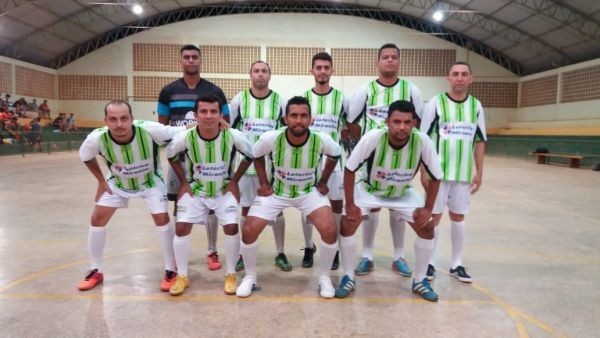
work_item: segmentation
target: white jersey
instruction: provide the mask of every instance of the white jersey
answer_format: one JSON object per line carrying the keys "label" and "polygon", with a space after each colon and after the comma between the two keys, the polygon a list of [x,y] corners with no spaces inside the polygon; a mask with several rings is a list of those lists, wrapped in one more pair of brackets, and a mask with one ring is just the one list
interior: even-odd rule
{"label": "white jersey", "polygon": [[372,129],[384,127],[389,106],[394,102],[398,100],[403,100],[412,102],[415,107],[416,113],[420,116],[421,109],[423,105],[420,91],[418,87],[410,82],[399,78],[396,83],[390,86],[381,85],[378,80],[374,80],[361,87],[354,95],[351,100],[347,118],[349,123],[356,123],[360,125],[362,130],[363,135]]}
{"label": "white jersey", "polygon": [[158,147],[170,141],[178,131],[184,131],[186,127],[176,127],[166,126],[156,122],[137,120],[133,121],[133,138],[128,144],[120,144],[111,137],[108,127],[96,129],[88,135],[79,150],[80,159],[85,162],[93,159],[96,155],[100,155],[104,158],[109,170],[107,180],[112,182],[118,188],[127,192],[136,192],[146,188],[152,188],[156,186],[156,180],[163,180],[161,171]]}
{"label": "white jersey", "polygon": [[383,128],[371,131],[364,135],[353,150],[346,163],[346,169],[355,172],[365,163],[367,168],[360,173],[360,181],[365,183],[367,192],[382,198],[401,198],[410,187],[411,183],[421,164],[423,164],[430,177],[437,180],[441,179],[442,175],[438,156],[432,142],[428,136],[414,128],[406,144],[400,149],[393,148],[389,143],[389,135],[388,130]]}
{"label": "white jersey", "polygon": [[[268,131],[274,130],[282,126],[283,122],[282,118],[285,107],[285,103],[281,96],[272,90],[265,98],[258,98],[253,95],[250,89],[245,89],[236,95],[231,102],[230,117],[231,126],[236,129],[240,130],[248,139],[252,144],[256,143],[261,135]],[[245,173],[249,175],[257,175],[253,165]]]}
{"label": "white jersey", "polygon": [[319,163],[323,155],[336,159],[342,155],[342,147],[325,133],[309,131],[308,138],[302,146],[294,146],[289,143],[286,134],[287,128],[281,128],[277,130],[266,132],[253,147],[254,159],[269,155],[264,161],[272,163],[273,175],[271,182],[275,195],[280,197],[295,198],[314,191],[317,181],[317,171],[319,167]]}
{"label": "white jersey", "polygon": [[176,135],[168,146],[166,152],[169,159],[174,157],[180,152],[184,152],[185,156],[186,179],[195,195],[206,197],[213,197],[221,194],[221,192],[228,184],[233,174],[233,158],[237,151],[240,153],[248,160],[252,160],[252,147],[250,143],[242,133],[233,129],[222,130],[213,140],[205,140],[200,136],[197,127],[184,132],[180,133]]}
{"label": "white jersey", "polygon": [[466,182],[470,183],[473,177],[474,142],[487,140],[484,113],[481,102],[469,94],[463,102],[457,102],[451,99],[447,94],[443,93],[435,96],[428,102],[424,109],[420,129],[428,134],[432,139],[441,158],[441,165],[444,174],[442,178],[446,181]]}

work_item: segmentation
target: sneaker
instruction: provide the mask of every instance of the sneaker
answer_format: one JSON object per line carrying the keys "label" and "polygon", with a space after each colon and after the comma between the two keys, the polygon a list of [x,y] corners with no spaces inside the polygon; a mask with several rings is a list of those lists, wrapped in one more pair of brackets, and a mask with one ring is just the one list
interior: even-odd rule
{"label": "sneaker", "polygon": [[79,283],[78,288],[81,291],[86,291],[91,289],[95,286],[103,281],[103,274],[99,272],[98,273],[98,269],[94,269],[89,271],[88,272],[84,279]]}
{"label": "sneaker", "polygon": [[335,297],[338,298],[345,298],[347,297],[354,291],[355,287],[355,281],[351,279],[348,275],[344,275],[340,282],[339,286],[338,287],[335,291]]}
{"label": "sneaker", "polygon": [[321,276],[319,280],[319,284],[320,296],[323,298],[330,299],[334,297],[336,292],[336,291],[332,284],[331,279],[327,276]]}
{"label": "sneaker", "polygon": [[256,278],[253,276],[245,276],[240,284],[237,288],[235,294],[236,292],[237,297],[245,298],[250,296],[255,288],[256,284]]}
{"label": "sneaker", "polygon": [[372,271],[373,271],[374,267],[374,262],[365,257],[362,257],[361,260],[357,266],[355,270],[355,274],[360,276],[365,275],[366,275]]}
{"label": "sneaker", "polygon": [[226,295],[232,295],[236,293],[237,283],[236,279],[236,275],[233,273],[229,273],[225,275],[224,291]]}
{"label": "sneaker", "polygon": [[412,272],[407,263],[405,259],[406,258],[401,257],[400,258],[392,263],[392,270],[396,272],[402,276],[406,277],[410,277],[412,274]]}
{"label": "sneaker", "polygon": [[178,296],[184,293],[185,289],[186,289],[190,286],[190,282],[188,277],[177,275],[173,284],[169,290],[169,293],[173,296]]}
{"label": "sneaker", "polygon": [[177,275],[177,273],[173,271],[169,270],[165,270],[165,273],[160,286],[161,291],[166,292],[168,292],[174,283],[175,282],[175,278]]}
{"label": "sneaker", "polygon": [[465,283],[469,283],[473,282],[471,276],[467,274],[465,269],[463,266],[459,266],[454,269],[449,269],[450,275],[451,275],[455,277],[460,281]]}
{"label": "sneaker", "polygon": [[429,264],[427,270],[426,277],[428,281],[430,281],[434,280],[436,273],[436,269],[433,265]]}
{"label": "sneaker", "polygon": [[288,261],[286,255],[283,253],[279,253],[275,258],[275,264],[283,271],[290,271],[292,270],[292,266]]}
{"label": "sneaker", "polygon": [[339,251],[336,251],[336,252],[332,265],[331,270],[337,270],[339,267]]}
{"label": "sneaker", "polygon": [[302,267],[305,268],[311,268],[313,265],[313,261],[314,263],[313,257],[317,250],[315,244],[314,246],[314,242],[312,248],[304,248],[304,256],[302,260]]}
{"label": "sneaker", "polygon": [[243,259],[241,255],[240,255],[238,260],[236,264],[235,270],[239,272],[245,270],[245,267]]}
{"label": "sneaker", "polygon": [[207,261],[209,270],[216,271],[214,270],[218,270],[221,268],[221,264],[219,261],[218,254],[217,252],[213,252],[207,256]]}
{"label": "sneaker", "polygon": [[413,284],[412,288],[414,293],[418,293],[420,296],[426,300],[433,302],[437,302],[438,300],[438,296],[436,292],[432,289],[427,278],[424,278],[423,280],[417,283],[413,279]]}

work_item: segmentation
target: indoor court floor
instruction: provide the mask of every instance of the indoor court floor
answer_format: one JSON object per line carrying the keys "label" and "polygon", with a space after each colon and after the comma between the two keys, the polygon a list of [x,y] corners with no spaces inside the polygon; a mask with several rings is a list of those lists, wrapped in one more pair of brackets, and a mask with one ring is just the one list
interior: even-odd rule
{"label": "indoor court floor", "polygon": [[[600,172],[557,165],[539,165],[532,161],[487,156],[482,189],[473,197],[467,221],[467,237],[464,264],[474,279],[473,284],[464,284],[448,275],[451,248],[448,219],[444,216],[437,252],[438,275],[433,285],[440,297],[439,303],[430,303],[411,293],[411,279],[399,276],[391,270],[393,251],[387,212],[382,212],[375,245],[375,270],[367,276],[357,276],[357,290],[350,298],[326,300],[318,297],[317,268],[303,269],[300,264],[304,245],[298,211],[286,209],[286,252],[295,269],[282,273],[274,264],[275,249],[271,230],[267,227],[259,239],[258,280],[261,289],[245,300],[223,294],[224,270],[208,271],[206,264],[206,233],[203,226],[195,226],[190,268],[191,287],[179,298],[159,291],[163,270],[157,235],[143,200],[132,200],[128,209],[119,210],[109,224],[104,263],[105,282],[87,292],[78,292],[76,285],[88,269],[87,235],[96,187],[95,180],[80,161],[76,152],[6,157],[0,157],[0,337],[371,337],[597,337],[600,333],[600,319]],[[405,247],[409,264],[414,268],[414,234],[408,226]],[[220,257],[224,260],[222,232],[219,237]],[[341,269],[332,274],[336,284],[342,274]],[[357,233],[359,244],[363,236],[360,228]],[[238,283],[244,274],[238,272]]]}

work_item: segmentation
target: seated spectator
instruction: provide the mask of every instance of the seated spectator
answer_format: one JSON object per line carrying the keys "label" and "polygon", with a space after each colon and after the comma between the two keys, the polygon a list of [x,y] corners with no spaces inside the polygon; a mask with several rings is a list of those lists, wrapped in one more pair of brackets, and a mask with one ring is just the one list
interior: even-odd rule
{"label": "seated spectator", "polygon": [[75,124],[74,114],[73,113],[69,113],[71,114],[67,117],[66,124],[67,122],[67,127],[66,127],[68,132],[77,131],[77,127],[76,129]]}
{"label": "seated spectator", "polygon": [[31,111],[36,111],[37,113],[38,109],[38,105],[36,100],[35,97],[29,105],[28,109]]}
{"label": "seated spectator", "polygon": [[7,128],[6,129],[5,121],[1,120],[3,121],[0,121],[0,145],[9,144],[13,144],[14,140],[11,136],[11,135]]}
{"label": "seated spectator", "polygon": [[39,146],[39,150],[41,153],[42,149],[41,139],[42,133],[42,128],[41,123],[40,125],[41,119],[38,117],[35,118],[30,121],[29,126],[29,130],[28,137],[29,143],[33,145],[33,151],[37,150],[36,149],[36,145]]}
{"label": "seated spectator", "polygon": [[8,133],[7,136],[10,141],[11,139],[10,144],[14,143],[19,142],[20,138],[20,127],[18,123],[18,121],[16,117],[14,117],[9,120],[5,122],[5,127]]}
{"label": "seated spectator", "polygon": [[54,129],[53,131],[56,132],[64,132],[67,130],[66,117],[65,113],[59,113],[59,116],[53,121],[52,125]]}
{"label": "seated spectator", "polygon": [[50,110],[48,105],[47,100],[44,100],[42,104],[40,104],[38,108],[41,115],[40,117],[42,118],[46,118],[50,119],[51,117],[50,112],[51,114],[51,110]]}

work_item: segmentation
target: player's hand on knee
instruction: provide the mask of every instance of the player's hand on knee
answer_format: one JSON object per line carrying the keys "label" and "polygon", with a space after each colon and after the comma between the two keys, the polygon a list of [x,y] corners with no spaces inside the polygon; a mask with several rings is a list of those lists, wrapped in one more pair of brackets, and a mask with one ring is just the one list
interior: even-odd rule
{"label": "player's hand on knee", "polygon": [[273,193],[273,189],[271,185],[265,184],[264,185],[260,185],[258,189],[257,190],[257,195],[260,196],[266,197],[272,195]]}
{"label": "player's hand on knee", "polygon": [[361,210],[360,208],[353,204],[351,205],[347,205],[346,208],[346,217],[348,221],[352,224],[356,224],[360,222],[362,217]]}
{"label": "player's hand on knee", "polygon": [[105,192],[112,195],[112,191],[110,188],[110,187],[106,181],[101,181],[103,182],[99,182],[95,198],[95,202],[99,202],[98,201]]}
{"label": "player's hand on knee", "polygon": [[329,190],[327,184],[320,181],[319,181],[316,186],[318,191],[320,194],[325,196],[328,194]]}
{"label": "player's hand on knee", "polygon": [[431,220],[431,211],[425,208],[418,208],[414,210],[413,215],[413,220],[416,227],[420,227],[424,226],[427,222]]}
{"label": "player's hand on knee", "polygon": [[240,196],[239,185],[236,183],[232,181],[230,181],[226,188],[223,190],[223,194],[230,192],[232,193],[238,203],[240,202]]}

